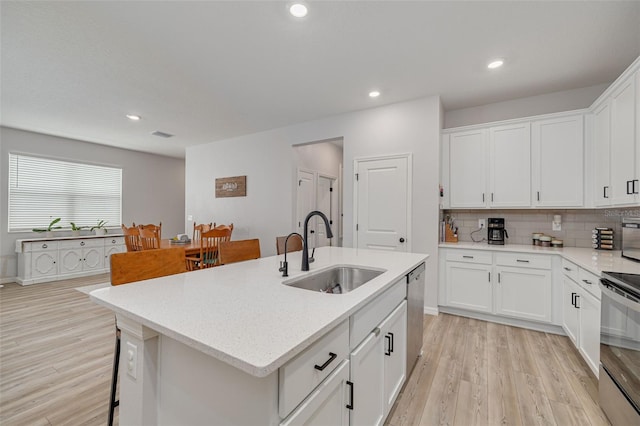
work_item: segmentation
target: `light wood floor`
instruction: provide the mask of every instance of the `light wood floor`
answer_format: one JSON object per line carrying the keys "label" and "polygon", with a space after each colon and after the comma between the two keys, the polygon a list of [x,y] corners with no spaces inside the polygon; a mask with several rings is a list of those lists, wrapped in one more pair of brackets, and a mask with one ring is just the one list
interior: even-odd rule
{"label": "light wood floor", "polygon": [[446,314],[435,316],[425,316],[423,356],[418,362],[389,416],[386,424],[391,426],[410,425],[581,425],[609,425],[608,421],[598,405],[598,382],[567,337],[544,333]]}
{"label": "light wood floor", "polygon": [[[443,314],[436,317],[425,316],[424,354],[410,377],[387,422],[391,426],[448,424],[457,425],[608,425],[607,421],[597,404],[597,381],[567,338],[455,316]],[[103,425],[107,423],[108,400],[114,344],[114,316],[112,312],[91,302],[88,296],[74,288],[108,281],[108,275],[23,287],[10,283],[0,290],[0,425]]]}

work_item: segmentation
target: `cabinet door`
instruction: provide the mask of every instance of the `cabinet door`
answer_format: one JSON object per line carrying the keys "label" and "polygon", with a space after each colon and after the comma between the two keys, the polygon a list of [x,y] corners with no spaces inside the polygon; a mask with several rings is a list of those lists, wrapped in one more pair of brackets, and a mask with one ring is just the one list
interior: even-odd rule
{"label": "cabinet door", "polygon": [[491,313],[493,308],[492,299],[491,272],[491,266],[485,265],[471,264],[455,262],[447,262],[446,267],[446,300],[448,306],[477,311]]}
{"label": "cabinet door", "polygon": [[312,392],[290,416],[281,423],[281,426],[295,426],[299,425],[312,426],[323,426],[327,425],[348,426],[349,422],[349,411],[347,407],[351,402],[350,397],[348,381],[349,377],[349,361],[346,360]]}
{"label": "cabinet door", "polygon": [[449,193],[450,207],[455,208],[465,208],[486,207],[485,197],[487,180],[487,156],[486,129],[455,133],[450,134],[449,143],[450,152],[449,157],[449,181],[450,189]]}
{"label": "cabinet door", "polygon": [[503,267],[497,269],[496,298],[496,313],[512,317],[545,322],[551,322],[551,290],[552,284],[551,271],[547,270]]}
{"label": "cabinet door", "polygon": [[96,270],[103,269],[104,261],[104,247],[91,247],[83,249],[83,270]]}
{"label": "cabinet door", "polygon": [[382,424],[384,418],[383,409],[383,396],[382,392],[384,380],[384,353],[382,344],[384,340],[380,329],[376,328],[350,355],[352,391],[353,391],[352,409],[350,413],[350,426],[373,426]]}
{"label": "cabinet door", "polygon": [[110,271],[110,258],[112,254],[124,252],[126,251],[126,246],[122,245],[112,245],[110,246],[106,246],[105,248],[104,263],[103,267],[108,271]]}
{"label": "cabinet door", "polygon": [[531,135],[529,122],[520,124],[496,127],[490,129],[490,185],[489,206],[494,207],[527,207],[531,205]]}
{"label": "cabinet door", "polygon": [[606,206],[610,204],[610,194],[611,192],[610,183],[610,105],[608,101],[593,112],[593,148],[594,156],[593,160],[594,176],[594,204],[597,206]]}
{"label": "cabinet door", "polygon": [[600,301],[590,294],[583,290],[579,296],[576,303],[579,308],[580,315],[579,336],[578,340],[579,344],[579,350],[582,355],[595,375],[598,376],[599,366],[600,342],[600,321],[601,323]]}
{"label": "cabinet door", "polygon": [[58,254],[57,250],[53,250],[51,251],[41,251],[32,253],[31,264],[31,278],[36,278],[54,276],[58,274],[57,258]]}
{"label": "cabinet door", "polygon": [[579,286],[569,278],[565,276],[563,278],[563,328],[570,339],[577,345],[579,322],[579,311],[575,305],[575,298],[580,292]]}
{"label": "cabinet door", "polygon": [[[629,204],[634,202],[633,185],[635,177],[635,157],[636,153],[635,128],[635,83],[633,79],[628,80],[613,94],[611,102],[611,142],[610,153],[611,201],[611,205]],[[635,190],[639,189],[636,181]]]}
{"label": "cabinet door", "polygon": [[406,379],[407,317],[407,301],[405,300],[386,318],[380,326],[382,336],[384,340],[383,344],[384,348],[384,385],[383,389],[384,415],[385,419],[388,414]]}
{"label": "cabinet door", "polygon": [[82,249],[78,248],[74,248],[70,249],[60,250],[60,275],[74,273],[82,271],[83,259]]}
{"label": "cabinet door", "polygon": [[560,207],[564,206],[579,207],[583,206],[583,187],[584,183],[583,170],[583,152],[584,148],[583,125],[583,115],[578,115],[553,119],[534,121],[532,125],[533,169],[534,206],[545,207]]}

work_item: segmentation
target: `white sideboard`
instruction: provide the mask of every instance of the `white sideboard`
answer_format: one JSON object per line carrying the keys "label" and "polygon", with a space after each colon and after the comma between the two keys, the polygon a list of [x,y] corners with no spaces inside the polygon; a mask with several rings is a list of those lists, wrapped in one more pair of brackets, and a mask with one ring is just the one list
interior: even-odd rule
{"label": "white sideboard", "polygon": [[15,281],[21,285],[26,285],[105,273],[109,271],[111,254],[126,251],[124,236],[119,235],[110,235],[51,238],[40,238],[16,240],[16,246],[15,250],[18,255],[18,275]]}

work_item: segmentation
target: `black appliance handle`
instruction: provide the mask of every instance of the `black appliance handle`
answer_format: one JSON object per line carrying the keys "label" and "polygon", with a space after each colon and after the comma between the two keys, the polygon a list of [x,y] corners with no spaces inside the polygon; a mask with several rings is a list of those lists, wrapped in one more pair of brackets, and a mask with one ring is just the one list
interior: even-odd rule
{"label": "black appliance handle", "polygon": [[615,301],[624,306],[628,307],[636,312],[640,312],[640,300],[627,298],[628,296],[619,294],[614,290],[611,287],[615,288],[618,292],[627,293],[614,284],[604,278],[599,281],[599,286],[602,292],[602,297],[607,297]]}
{"label": "black appliance handle", "polygon": [[508,233],[506,229],[504,229],[505,238],[509,238]]}

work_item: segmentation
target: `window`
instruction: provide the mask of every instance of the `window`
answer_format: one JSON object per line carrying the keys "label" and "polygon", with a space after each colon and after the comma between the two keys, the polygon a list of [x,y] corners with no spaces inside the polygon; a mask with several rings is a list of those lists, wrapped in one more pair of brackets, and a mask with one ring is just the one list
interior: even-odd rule
{"label": "window", "polygon": [[53,218],[62,218],[58,225],[68,228],[71,221],[78,226],[93,226],[100,220],[108,221],[108,226],[120,226],[121,220],[122,169],[118,168],[71,162],[9,153],[9,192],[8,196],[9,218],[8,231],[26,231],[35,228],[46,228]]}

